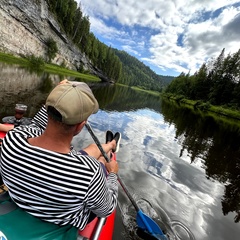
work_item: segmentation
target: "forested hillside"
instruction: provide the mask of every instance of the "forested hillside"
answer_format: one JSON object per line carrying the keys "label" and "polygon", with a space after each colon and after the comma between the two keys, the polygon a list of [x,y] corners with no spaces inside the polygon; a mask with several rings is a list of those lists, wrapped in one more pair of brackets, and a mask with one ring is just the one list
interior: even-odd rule
{"label": "forested hillside", "polygon": [[183,73],[173,80],[166,90],[167,93],[171,93],[176,95],[180,95],[186,98],[194,100],[200,100],[209,103],[213,105],[223,106],[234,109],[240,110],[240,49],[237,53],[229,54],[225,57],[225,49],[223,49],[219,56],[215,59],[203,64],[199,70],[195,74],[191,76]]}
{"label": "forested hillside", "polygon": [[169,80],[170,81],[175,77],[165,76],[161,76],[152,71],[149,67],[145,65],[137,59],[136,58],[131,56],[127,53],[124,51],[120,51],[116,49],[113,49],[115,53],[119,58],[122,63],[122,74],[120,79],[121,83],[132,86],[138,86],[142,88],[151,90],[162,91],[163,88],[169,84]]}
{"label": "forested hillside", "polygon": [[[80,3],[79,6],[75,0],[47,0],[50,10],[56,17],[56,19],[60,24],[62,28],[66,33],[69,38],[79,49],[87,55],[97,69],[99,69],[108,80],[125,84],[132,86],[138,86],[145,89],[161,91],[165,85],[174,78],[169,76],[166,77],[158,75],[140,61],[123,51],[119,51],[108,46],[98,40],[90,30],[90,22],[88,17],[83,14]],[[78,70],[83,71],[81,65]]]}

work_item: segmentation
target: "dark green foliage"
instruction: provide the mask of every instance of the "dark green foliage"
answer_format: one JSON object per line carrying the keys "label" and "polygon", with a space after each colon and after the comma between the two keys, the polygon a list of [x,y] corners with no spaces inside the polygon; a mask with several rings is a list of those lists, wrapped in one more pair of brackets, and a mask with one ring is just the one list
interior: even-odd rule
{"label": "dark green foliage", "polygon": [[194,87],[195,99],[201,99],[205,101],[207,98],[209,94],[210,90],[210,81],[208,79],[207,67],[205,63],[201,66],[201,67],[198,72],[195,76],[195,85]]}
{"label": "dark green foliage", "polygon": [[116,49],[114,49],[114,53],[118,56],[122,63],[122,73],[121,77],[119,81],[120,82],[127,85],[133,86],[137,86],[144,89],[151,90],[159,91],[161,92],[163,88],[166,84],[161,76],[152,71],[149,67],[145,65],[137,59],[124,51],[120,51]]}
{"label": "dark green foliage", "polygon": [[48,62],[52,62],[50,61],[55,58],[57,51],[58,53],[58,48],[56,43],[52,38],[48,38],[50,39],[47,39],[46,43],[47,49],[47,54]]}
{"label": "dark green foliage", "polygon": [[35,70],[43,70],[44,68],[45,63],[43,58],[41,57],[35,57],[34,55],[31,55],[26,57],[29,61],[30,63],[30,68],[31,68]]}
{"label": "dark green foliage", "polygon": [[199,100],[194,104],[194,108],[197,109],[199,109],[203,111],[207,111],[210,107],[212,105],[208,102],[206,102],[206,103],[200,100]]}
{"label": "dark green foliage", "polygon": [[171,94],[181,95],[188,99],[199,100],[198,105],[201,101],[209,103],[205,105],[199,105],[198,107],[206,110],[211,104],[219,106],[225,106],[229,108],[236,109],[240,110],[240,50],[237,52],[226,57],[224,55],[225,50],[223,49],[221,53],[215,60],[213,59],[209,62],[202,65],[198,72],[197,72],[192,76],[187,75],[183,73],[181,74],[170,83],[166,90],[167,93],[173,93]]}
{"label": "dark green foliage", "polygon": [[172,81],[175,77],[171,76],[159,75],[163,81],[164,87],[168,86]]}

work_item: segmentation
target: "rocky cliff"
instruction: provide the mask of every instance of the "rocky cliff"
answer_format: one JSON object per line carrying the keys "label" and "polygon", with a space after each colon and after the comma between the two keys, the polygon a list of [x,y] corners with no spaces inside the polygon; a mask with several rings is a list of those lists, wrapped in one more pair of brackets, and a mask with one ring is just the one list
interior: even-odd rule
{"label": "rocky cliff", "polygon": [[46,57],[46,46],[45,44],[47,39],[52,38],[57,44],[58,50],[58,54],[52,62],[59,65],[64,64],[71,69],[76,69],[83,65],[84,70],[88,70],[93,74],[98,76],[103,80],[107,80],[106,77],[101,74],[101,71],[95,68],[84,54],[80,52],[61,30],[53,15],[48,10],[48,6],[46,0],[1,0],[0,5],[0,51],[11,53],[15,55],[30,55]]}

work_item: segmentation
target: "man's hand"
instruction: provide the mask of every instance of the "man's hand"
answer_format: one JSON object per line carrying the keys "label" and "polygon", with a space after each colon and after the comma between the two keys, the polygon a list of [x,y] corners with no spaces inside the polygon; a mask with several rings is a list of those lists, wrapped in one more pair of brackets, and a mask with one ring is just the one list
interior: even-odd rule
{"label": "man's hand", "polygon": [[113,173],[117,174],[119,169],[118,166],[118,165],[117,161],[113,160],[112,160],[108,163],[106,162],[105,164],[106,168],[109,173]]}

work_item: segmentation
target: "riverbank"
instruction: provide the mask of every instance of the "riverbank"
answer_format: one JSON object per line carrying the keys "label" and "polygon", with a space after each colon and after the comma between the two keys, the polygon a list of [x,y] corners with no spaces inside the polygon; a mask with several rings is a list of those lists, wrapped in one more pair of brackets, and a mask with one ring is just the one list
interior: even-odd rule
{"label": "riverbank", "polygon": [[173,95],[164,93],[160,95],[167,100],[176,102],[178,104],[183,107],[187,107],[201,112],[205,114],[210,115],[215,118],[223,118],[228,122],[235,123],[240,126],[240,111],[230,109],[222,107],[223,106],[215,106],[208,103],[206,103],[202,101],[197,101],[186,99],[180,96]]}
{"label": "riverbank", "polygon": [[[192,108],[192,109],[201,111],[205,114],[207,113],[216,117],[221,116],[226,118],[230,118],[240,123],[240,112],[236,110],[229,109],[219,106],[215,106],[208,104],[210,103],[205,103],[201,101],[195,101],[183,98],[184,97],[163,93],[161,93],[154,91],[142,89],[138,87],[132,86],[132,89],[139,91],[143,91],[156,96],[161,96],[169,100],[174,101],[183,106]],[[68,69],[63,66],[59,66],[54,64],[44,63],[38,68],[33,70],[38,70],[52,74],[59,75],[63,78],[69,77],[74,77],[88,81],[94,81],[99,82],[102,80],[96,76],[89,74],[85,73],[81,73],[77,71]],[[27,58],[23,58],[14,56],[10,54],[2,53],[0,51],[0,61],[9,64],[16,64],[27,68],[31,68],[34,64]],[[34,60],[38,59],[33,57]]]}
{"label": "riverbank", "polygon": [[150,90],[142,89],[138,87],[132,86],[131,88],[137,91],[140,91],[145,92],[152,95],[156,96],[160,96],[160,92]]}
{"label": "riverbank", "polygon": [[215,106],[208,103],[206,103],[202,101],[196,101],[183,98],[184,97],[165,93],[161,93],[154,91],[141,89],[137,87],[132,87],[134,90],[143,91],[156,96],[158,95],[164,98],[169,100],[175,102],[183,107],[187,107],[192,109],[195,110],[201,111],[202,113],[210,115],[216,118],[217,117],[231,118],[230,122],[235,121],[233,120],[238,121],[239,126],[240,124],[240,111],[230,109],[222,107],[223,106]]}
{"label": "riverbank", "polygon": [[[46,72],[51,74],[60,75],[64,77],[65,77],[69,76],[78,78],[89,81],[94,81],[98,82],[102,81],[96,76],[89,74],[81,73],[77,71],[68,69],[54,64],[44,63],[38,65],[40,66],[35,68],[33,70]],[[33,64],[29,58],[25,58],[17,57],[13,55],[0,52],[0,61],[4,63],[10,64],[14,64],[28,68],[32,69],[33,65]],[[37,58],[32,57],[37,61],[41,61]]]}

